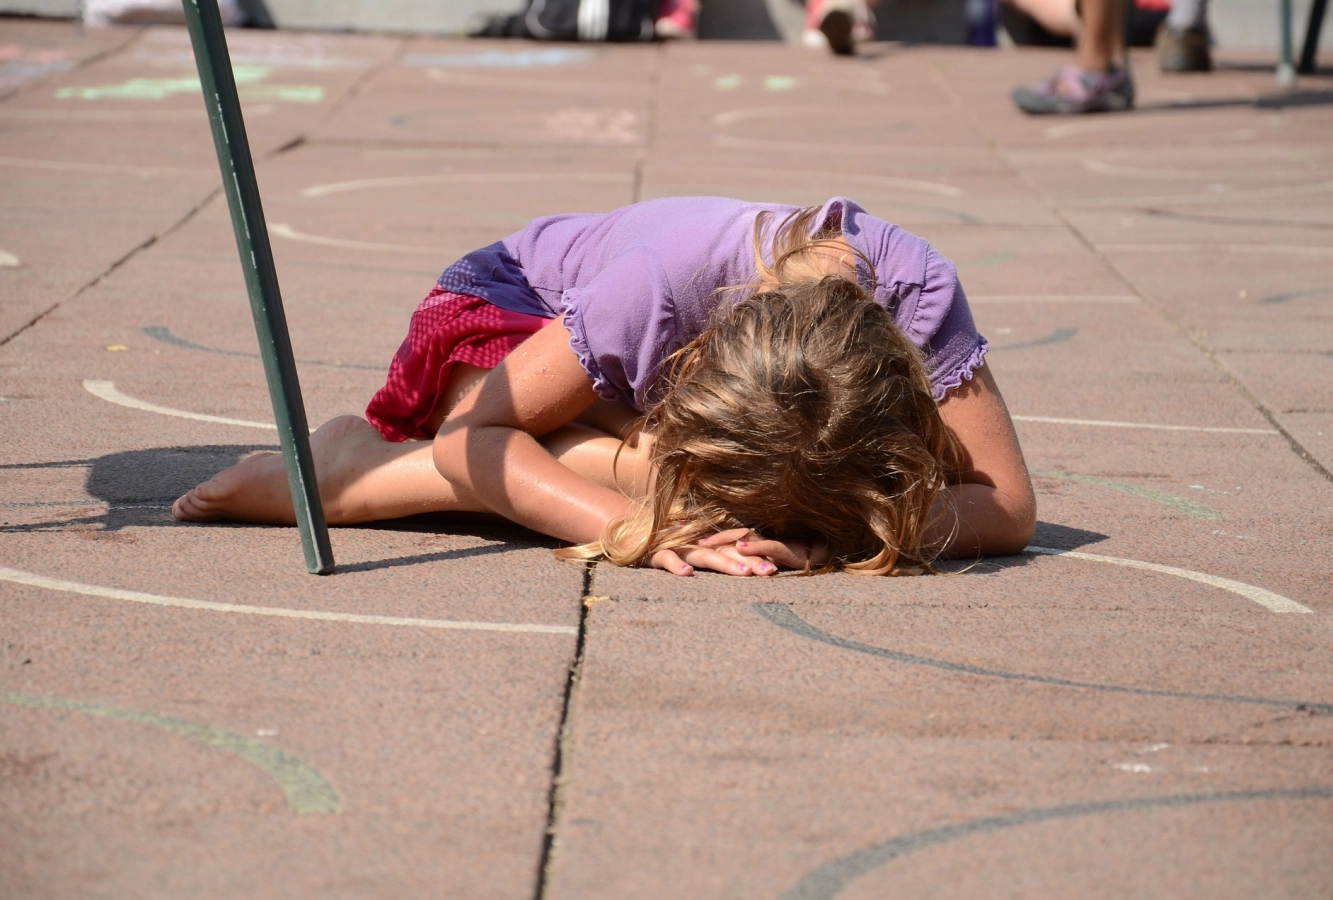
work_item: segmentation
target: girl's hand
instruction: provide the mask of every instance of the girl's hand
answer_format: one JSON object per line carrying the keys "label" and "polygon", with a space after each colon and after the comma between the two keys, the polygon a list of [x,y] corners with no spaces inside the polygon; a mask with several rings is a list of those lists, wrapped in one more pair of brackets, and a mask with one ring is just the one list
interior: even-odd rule
{"label": "girl's hand", "polygon": [[754,575],[765,576],[776,574],[778,567],[770,560],[757,553],[745,554],[738,549],[737,541],[753,533],[748,529],[737,528],[711,535],[692,547],[656,551],[650,561],[651,565],[682,576],[692,575],[697,567],[725,574],[744,576]]}
{"label": "girl's hand", "polygon": [[783,541],[766,539],[754,532],[749,532],[744,538],[736,541],[735,549],[746,558],[761,557],[781,567],[805,571],[819,569],[828,563],[829,555],[827,545],[811,545],[804,542],[791,540]]}
{"label": "girl's hand", "polygon": [[695,547],[658,551],[651,559],[651,565],[684,576],[692,575],[696,567],[728,574],[743,576],[752,575],[769,576],[777,573],[780,567],[805,570],[808,564],[811,569],[826,565],[828,555],[825,548],[809,546],[801,542],[768,540],[748,529],[738,528],[717,533],[701,540]]}

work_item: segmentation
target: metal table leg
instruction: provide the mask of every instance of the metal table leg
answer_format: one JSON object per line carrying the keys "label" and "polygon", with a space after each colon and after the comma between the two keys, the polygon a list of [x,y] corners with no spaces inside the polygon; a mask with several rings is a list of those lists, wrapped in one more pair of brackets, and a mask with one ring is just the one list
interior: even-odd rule
{"label": "metal table leg", "polygon": [[184,7],[254,319],[308,570],[315,574],[329,574],[335,567],[311,455],[308,427],[255,174],[218,7],[217,0],[184,0]]}
{"label": "metal table leg", "polygon": [[1280,0],[1280,35],[1281,57],[1276,74],[1277,83],[1281,86],[1289,86],[1295,83],[1295,69],[1293,65],[1291,33],[1291,0]]}

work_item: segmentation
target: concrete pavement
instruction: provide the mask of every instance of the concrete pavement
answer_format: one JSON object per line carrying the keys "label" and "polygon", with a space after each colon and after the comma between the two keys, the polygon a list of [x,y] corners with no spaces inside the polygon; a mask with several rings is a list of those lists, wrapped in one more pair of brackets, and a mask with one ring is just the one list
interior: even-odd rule
{"label": "concrete pavement", "polygon": [[311,421],[364,408],[420,299],[447,262],[544,214],[705,192],[805,204],[842,194],[928,238],[957,262],[1037,483],[1041,522],[1032,552],[926,578],[741,580],[556,563],[543,537],[482,519],[429,519],[334,531],[337,575],[306,576],[295,529],[175,524],[169,501],[210,472],[274,440],[266,391],[186,36],[176,29],[84,31],[66,24],[0,19],[0,42],[26,65],[0,73],[0,758],[0,867],[9,897],[417,897],[1326,896],[1333,887],[1333,561],[1333,84],[1320,75],[1278,92],[1267,53],[1223,53],[1212,75],[1165,77],[1138,56],[1139,111],[1060,121],[1022,117],[1006,92],[1064,62],[1063,54],[876,45],[853,61],[762,43],[587,47],[239,31],[230,37]]}

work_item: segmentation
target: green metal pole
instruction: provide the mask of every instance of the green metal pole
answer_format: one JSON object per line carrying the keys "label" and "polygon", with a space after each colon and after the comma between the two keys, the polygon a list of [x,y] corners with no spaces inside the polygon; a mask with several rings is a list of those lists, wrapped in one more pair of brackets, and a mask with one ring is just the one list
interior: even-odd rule
{"label": "green metal pole", "polygon": [[315,574],[329,574],[335,567],[309,445],[309,432],[252,160],[218,7],[217,0],[183,0],[183,3],[248,292],[308,570]]}
{"label": "green metal pole", "polygon": [[1280,0],[1280,41],[1281,57],[1276,76],[1279,85],[1285,87],[1293,85],[1295,81],[1295,70],[1293,65],[1292,50],[1291,25],[1292,17],[1291,0]]}

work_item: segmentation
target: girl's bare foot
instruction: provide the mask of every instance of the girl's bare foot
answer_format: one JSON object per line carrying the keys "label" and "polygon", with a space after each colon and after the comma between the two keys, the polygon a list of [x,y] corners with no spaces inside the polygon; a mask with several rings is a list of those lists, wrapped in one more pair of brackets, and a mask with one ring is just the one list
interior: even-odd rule
{"label": "girl's bare foot", "polygon": [[[295,525],[295,518],[283,455],[275,451],[260,451],[246,456],[236,465],[224,470],[180,497],[172,507],[173,516],[180,521],[209,521],[226,520],[279,525]],[[341,521],[339,489],[329,489],[343,481],[338,475],[338,451],[346,442],[371,437],[364,431],[374,432],[373,438],[383,441],[376,430],[365,420],[354,416],[343,416],[331,420],[311,435],[311,447],[326,518],[332,525]]]}
{"label": "girl's bare foot", "polygon": [[274,451],[260,451],[248,455],[236,465],[224,470],[177,499],[172,508],[173,517],[182,521],[234,520],[267,524],[295,524],[295,519],[287,481],[284,459],[281,453]]}

